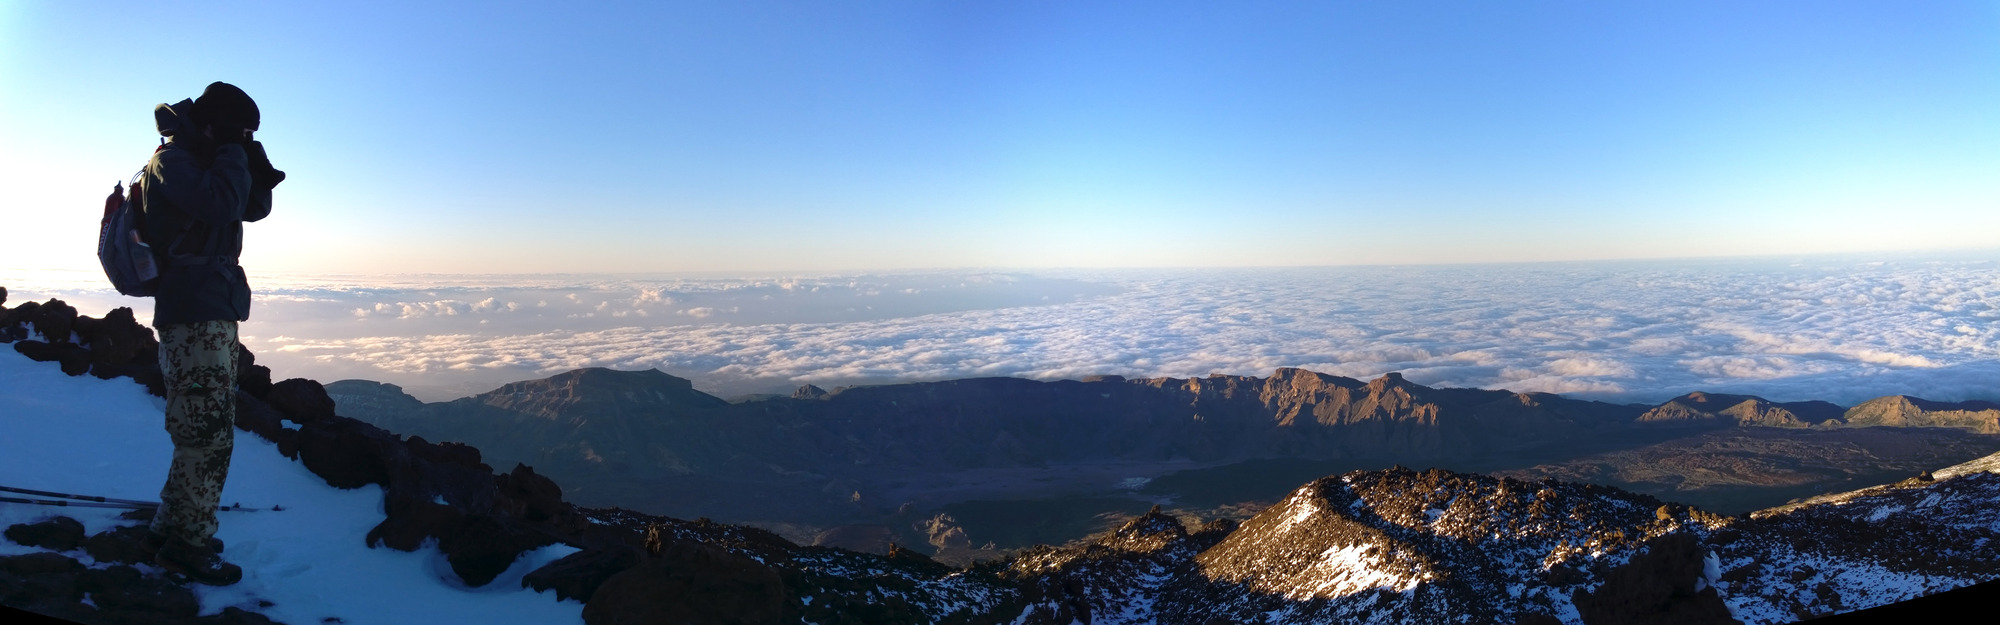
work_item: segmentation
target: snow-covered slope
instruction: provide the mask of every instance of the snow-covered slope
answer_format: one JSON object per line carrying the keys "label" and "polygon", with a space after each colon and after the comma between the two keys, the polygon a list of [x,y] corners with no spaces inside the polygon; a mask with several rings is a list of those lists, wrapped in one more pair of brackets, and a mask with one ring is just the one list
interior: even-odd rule
{"label": "snow-covered slope", "polygon": [[[232,606],[257,612],[283,623],[391,624],[437,622],[549,624],[581,623],[582,604],[521,588],[521,575],[577,549],[557,544],[527,553],[495,581],[477,589],[464,587],[434,546],[409,553],[368,547],[363,537],[383,519],[383,488],[371,485],[351,490],[337,490],[257,436],[238,430],[232,468],[222,501],[254,507],[283,506],[284,511],[224,512],[218,537],[226,542],[225,558],[245,568],[244,581],[232,587],[194,586],[204,615]],[[131,381],[67,375],[51,364],[34,362],[9,349],[0,349],[0,485],[155,501],[171,455],[171,444],[163,428],[162,402]],[[113,510],[0,503],[0,528],[60,516],[78,519],[91,535],[118,525],[132,525]],[[39,551],[0,539],[0,557]],[[103,568],[80,549],[63,554]]]}

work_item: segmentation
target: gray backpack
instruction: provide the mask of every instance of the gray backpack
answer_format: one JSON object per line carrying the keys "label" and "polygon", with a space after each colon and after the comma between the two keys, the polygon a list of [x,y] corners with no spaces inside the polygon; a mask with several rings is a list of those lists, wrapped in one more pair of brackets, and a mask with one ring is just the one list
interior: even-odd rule
{"label": "gray backpack", "polygon": [[128,190],[116,184],[112,193],[106,200],[104,213],[100,226],[98,256],[107,276],[120,294],[138,297],[151,297],[157,295],[160,272],[157,259],[145,238],[143,195],[140,185],[144,175],[142,171],[132,179]]}

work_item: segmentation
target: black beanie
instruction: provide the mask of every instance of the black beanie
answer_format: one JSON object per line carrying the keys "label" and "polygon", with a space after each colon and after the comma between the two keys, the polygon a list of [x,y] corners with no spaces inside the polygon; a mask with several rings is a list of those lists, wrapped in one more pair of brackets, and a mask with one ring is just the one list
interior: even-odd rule
{"label": "black beanie", "polygon": [[260,122],[260,113],[254,101],[241,88],[219,81],[210,84],[194,102],[193,116],[198,125],[238,126],[248,130],[257,130]]}

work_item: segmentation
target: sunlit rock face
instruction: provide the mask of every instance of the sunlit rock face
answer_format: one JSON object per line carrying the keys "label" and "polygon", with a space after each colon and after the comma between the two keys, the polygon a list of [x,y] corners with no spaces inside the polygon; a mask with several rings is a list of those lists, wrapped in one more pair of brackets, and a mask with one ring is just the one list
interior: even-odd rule
{"label": "sunlit rock face", "polygon": [[2000,404],[1983,401],[1972,401],[1951,403],[1929,401],[1914,397],[1895,395],[1875,399],[1862,403],[1847,411],[1845,416],[1847,424],[1855,426],[1932,427],[1956,427],[1970,429],[1983,433],[2000,433]]}
{"label": "sunlit rock face", "polygon": [[1354,472],[1313,481],[1237,528],[1184,532],[1154,529],[1145,548],[1127,548],[1138,524],[1182,526],[1147,515],[1091,544],[1028,552],[1014,563],[1013,573],[1025,580],[1028,623],[1066,623],[1087,613],[1094,623],[1514,623],[1631,622],[1670,614],[1677,623],[1782,623],[1892,603],[2000,577],[2000,511],[1989,504],[2000,495],[2000,475],[1983,470],[2000,462],[1990,458],[1939,475],[1815,500],[1746,517],[1723,517],[1611,488],[1552,481],[1529,482],[1435,470]]}

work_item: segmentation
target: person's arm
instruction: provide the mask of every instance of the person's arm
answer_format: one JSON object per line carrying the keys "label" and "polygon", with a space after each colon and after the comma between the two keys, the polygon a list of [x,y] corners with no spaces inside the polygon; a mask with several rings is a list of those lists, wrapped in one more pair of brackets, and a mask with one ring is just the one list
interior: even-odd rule
{"label": "person's arm", "polygon": [[244,222],[254,222],[268,216],[272,207],[272,189],[286,178],[284,172],[276,170],[271,164],[261,142],[251,141],[244,144],[252,183],[252,188],[243,218]]}
{"label": "person's arm", "polygon": [[[157,171],[153,172],[158,185],[155,190],[195,219],[210,224],[244,220],[252,189],[245,151],[241,145],[226,144],[219,147],[213,163],[205,170],[198,166],[193,155],[186,150],[168,150],[159,154]],[[265,192],[264,213],[269,211],[269,193]]]}

